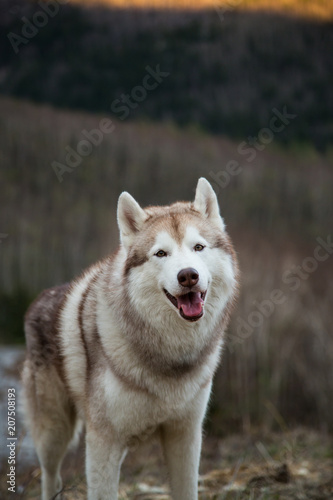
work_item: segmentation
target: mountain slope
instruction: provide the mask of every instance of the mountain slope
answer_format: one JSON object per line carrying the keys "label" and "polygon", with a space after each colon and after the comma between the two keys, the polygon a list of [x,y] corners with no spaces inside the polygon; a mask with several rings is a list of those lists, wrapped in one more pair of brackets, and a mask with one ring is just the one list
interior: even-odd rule
{"label": "mountain slope", "polygon": [[[10,0],[0,0],[2,11],[6,13],[0,20],[0,36],[5,49],[0,55],[0,93],[51,103],[57,106],[106,113],[112,111],[115,117],[121,118],[122,114],[115,102],[122,102],[126,95],[130,95],[133,103],[127,119],[146,118],[153,120],[174,121],[182,127],[192,123],[208,131],[245,139],[249,136],[255,136],[261,128],[268,126],[273,108],[282,109],[285,105],[291,114],[297,114],[297,120],[275,139],[284,142],[310,142],[323,151],[333,142],[333,94],[331,90],[333,78],[333,31],[331,22],[293,18],[278,14],[232,9],[221,16],[216,10],[193,12],[92,8],[87,9],[69,4],[59,6],[59,12],[29,38],[23,36],[24,42],[15,37],[21,37],[41,7],[34,2],[19,0],[14,13]],[[134,89],[143,84],[147,66],[169,74],[153,91],[143,93]]]}

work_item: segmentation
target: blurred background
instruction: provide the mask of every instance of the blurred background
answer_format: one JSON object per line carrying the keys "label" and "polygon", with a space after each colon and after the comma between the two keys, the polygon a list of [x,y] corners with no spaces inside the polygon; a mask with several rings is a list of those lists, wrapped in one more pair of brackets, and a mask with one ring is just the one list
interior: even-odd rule
{"label": "blurred background", "polygon": [[[238,253],[241,270],[241,295],[228,332],[222,366],[217,373],[209,416],[206,425],[208,435],[223,438],[231,433],[271,432],[305,428],[325,436],[333,430],[333,313],[333,197],[333,4],[328,0],[276,0],[273,6],[269,0],[128,1],[0,0],[0,177],[2,189],[0,219],[0,336],[3,358],[12,353],[10,345],[24,345],[22,318],[29,304],[42,289],[67,281],[118,246],[115,206],[120,192],[127,189],[142,205],[170,203],[179,199],[192,200],[198,176],[206,176],[217,192],[223,216]],[[274,292],[279,294],[279,304],[273,301]],[[332,458],[333,452],[326,449],[323,453]]]}

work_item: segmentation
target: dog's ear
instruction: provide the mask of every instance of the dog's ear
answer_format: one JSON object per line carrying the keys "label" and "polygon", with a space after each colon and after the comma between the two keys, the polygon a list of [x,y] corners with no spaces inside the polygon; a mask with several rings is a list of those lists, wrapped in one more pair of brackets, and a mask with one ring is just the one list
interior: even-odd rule
{"label": "dog's ear", "polygon": [[216,220],[224,231],[225,226],[223,220],[220,215],[219,207],[217,198],[215,193],[210,183],[203,177],[199,179],[197,186],[194,203],[194,208],[201,213],[204,217]]}
{"label": "dog's ear", "polygon": [[129,193],[123,192],[120,196],[118,201],[117,216],[118,226],[119,226],[121,242],[128,248],[132,244],[135,234],[140,231],[146,218],[146,213]]}

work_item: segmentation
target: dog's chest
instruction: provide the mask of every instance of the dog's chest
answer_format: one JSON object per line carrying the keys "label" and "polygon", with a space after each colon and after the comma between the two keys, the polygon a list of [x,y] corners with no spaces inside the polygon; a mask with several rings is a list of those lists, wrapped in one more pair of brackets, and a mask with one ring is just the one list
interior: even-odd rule
{"label": "dog's chest", "polygon": [[166,421],[181,418],[190,410],[194,396],[188,388],[174,390],[171,385],[160,397],[150,394],[145,391],[133,388],[127,388],[107,370],[98,380],[99,389],[93,397],[95,408],[99,407],[99,412],[103,413],[104,417],[117,432],[130,439],[134,436],[145,436],[153,434],[159,425]]}

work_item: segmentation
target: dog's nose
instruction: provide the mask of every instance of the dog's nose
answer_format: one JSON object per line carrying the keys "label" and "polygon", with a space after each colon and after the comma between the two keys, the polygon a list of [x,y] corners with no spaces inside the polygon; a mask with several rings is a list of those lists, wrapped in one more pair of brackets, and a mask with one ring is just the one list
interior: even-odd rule
{"label": "dog's nose", "polygon": [[199,279],[199,273],[193,268],[185,268],[180,271],[177,276],[179,284],[185,287],[191,287],[197,284],[197,283]]}

